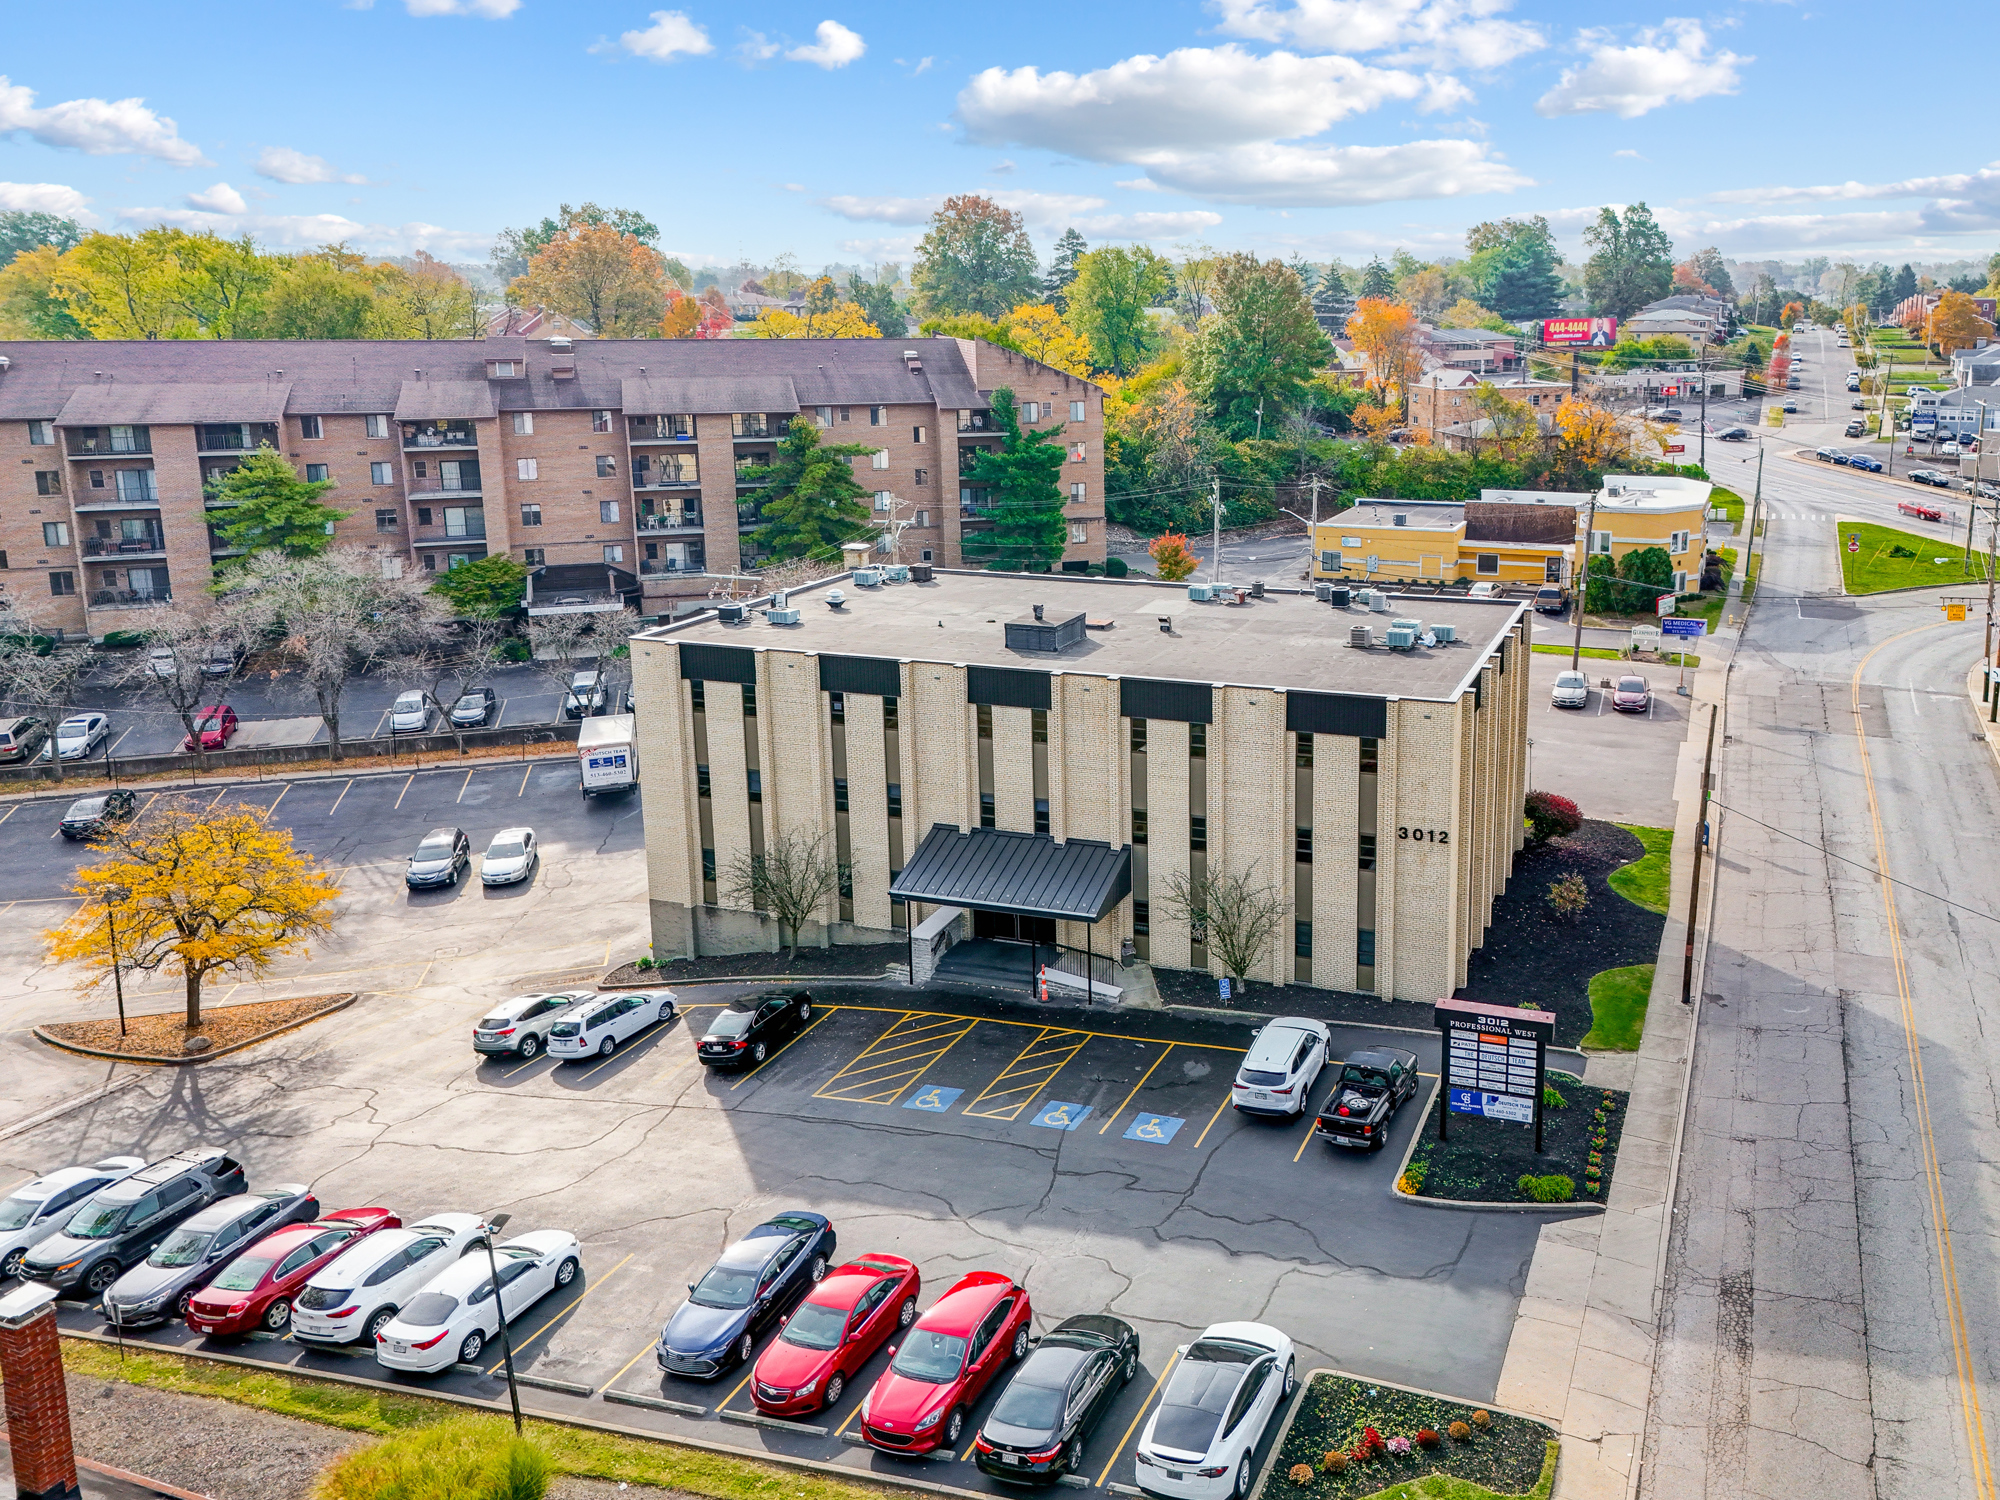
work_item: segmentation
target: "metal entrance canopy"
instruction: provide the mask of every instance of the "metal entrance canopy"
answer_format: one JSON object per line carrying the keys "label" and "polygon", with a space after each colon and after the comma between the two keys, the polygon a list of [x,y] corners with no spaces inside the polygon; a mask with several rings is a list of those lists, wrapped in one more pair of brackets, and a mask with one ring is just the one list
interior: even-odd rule
{"label": "metal entrance canopy", "polygon": [[1111,912],[1131,891],[1131,849],[1098,841],[1074,839],[1059,844],[1049,835],[979,828],[962,832],[951,824],[935,824],[891,884],[891,895],[928,904],[1095,923]]}

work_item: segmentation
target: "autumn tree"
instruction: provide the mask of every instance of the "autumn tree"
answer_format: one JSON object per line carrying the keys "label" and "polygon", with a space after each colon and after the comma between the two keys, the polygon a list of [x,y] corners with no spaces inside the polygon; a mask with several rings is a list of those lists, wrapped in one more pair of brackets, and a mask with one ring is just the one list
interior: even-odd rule
{"label": "autumn tree", "polygon": [[312,254],[294,257],[275,274],[258,328],[262,336],[286,339],[358,339],[367,335],[374,307],[374,286],[361,273],[357,258],[343,253],[341,247],[331,246]]}
{"label": "autumn tree", "polygon": [[1069,326],[1053,306],[1046,304],[1025,304],[1012,310],[1005,322],[1014,348],[1050,367],[1081,378],[1088,378],[1091,372],[1091,351],[1087,340]]}
{"label": "autumn tree", "polygon": [[1672,244],[1642,200],[1629,206],[1622,217],[1613,208],[1603,207],[1597,220],[1583,230],[1584,242],[1593,251],[1584,268],[1585,291],[1595,314],[1625,319],[1640,308],[1668,294],[1672,280]]}
{"label": "autumn tree", "polygon": [[289,557],[310,557],[322,553],[332,545],[334,525],[354,513],[321,504],[321,497],[336,487],[334,480],[303,480],[291,463],[267,445],[244,457],[237,468],[218,475],[204,486],[213,529],[228,545],[250,551],[275,550]]}
{"label": "autumn tree", "polygon": [[1383,406],[1400,405],[1421,369],[1415,316],[1408,309],[1382,298],[1364,297],[1359,300],[1347,326],[1347,335],[1367,363],[1367,381],[1380,397]]}
{"label": "autumn tree", "polygon": [[855,477],[851,461],[874,454],[872,444],[822,444],[819,427],[805,417],[797,417],[779,442],[773,463],[739,471],[738,484],[763,486],[757,498],[759,522],[752,535],[759,550],[780,558],[836,553],[841,543],[867,533],[870,516],[866,491]]}
{"label": "autumn tree", "polygon": [[1126,375],[1142,363],[1154,340],[1149,310],[1173,287],[1169,263],[1150,248],[1113,246],[1086,253],[1076,262],[1076,273],[1068,291],[1068,321],[1090,346],[1092,360],[1098,367]]}
{"label": "autumn tree", "polygon": [[331,933],[334,904],[342,891],[332,872],[294,848],[290,831],[266,826],[262,809],[236,805],[200,811],[193,802],[175,798],[99,836],[93,848],[104,857],[79,870],[70,889],[81,905],[66,923],[45,933],[51,962],[80,962],[94,972],[88,986],[94,989],[110,976],[114,962],[125,972],[177,974],[185,986],[185,1028],[192,1034],[202,1026],[202,990],[209,979],[226,974],[253,981],[264,977],[278,957],[307,953],[310,939]]}
{"label": "autumn tree", "polygon": [[[0,600],[0,699],[13,711],[27,710],[55,725],[61,721],[73,704],[76,686],[95,664],[88,642],[55,643],[25,599]],[[55,780],[60,784],[65,778],[65,764],[56,749],[53,731],[48,742],[48,759]]]}
{"label": "autumn tree", "polygon": [[1063,515],[1064,495],[1059,482],[1065,457],[1060,426],[1024,431],[1020,425],[1014,391],[1002,386],[992,392],[990,413],[1004,437],[1000,450],[981,449],[969,469],[962,472],[961,483],[989,490],[994,500],[994,527],[989,531],[964,533],[961,551],[968,560],[995,561],[1019,567],[1049,566],[1061,558],[1066,546],[1066,528]]}
{"label": "autumn tree", "polygon": [[1973,347],[1982,339],[1992,337],[1995,324],[1982,316],[1973,297],[1958,291],[1944,292],[1927,320],[1925,339],[1941,357],[1948,359],[1958,349]]}
{"label": "autumn tree", "polygon": [[668,276],[660,254],[630,233],[622,234],[608,225],[582,224],[556,232],[530,260],[527,272],[509,285],[506,296],[512,305],[541,305],[587,325],[602,338],[644,337],[655,331],[666,311]]}
{"label": "autumn tree", "polygon": [[1033,300],[1039,288],[1038,265],[1021,216],[980,195],[950,196],[934,215],[918,249],[912,276],[915,309],[921,318],[958,312],[978,312],[997,318],[1016,305]]}
{"label": "autumn tree", "polygon": [[457,271],[419,249],[407,266],[384,262],[373,269],[374,292],[371,325],[372,337],[425,340],[478,338],[483,333],[483,322],[473,288]]}
{"label": "autumn tree", "polygon": [[749,337],[773,339],[879,338],[882,334],[855,302],[842,300],[832,278],[822,276],[807,286],[801,311],[797,315],[782,309],[770,309],[743,331]]}
{"label": "autumn tree", "polygon": [[76,318],[55,285],[63,254],[52,245],[22,250],[0,271],[0,339],[86,339],[92,336],[87,328]]}
{"label": "autumn tree", "polygon": [[708,295],[697,297],[684,292],[678,287],[670,284],[667,288],[668,307],[660,326],[660,336],[667,338],[717,339],[730,337],[735,322],[718,288],[708,288]]}
{"label": "autumn tree", "polygon": [[1737,294],[1732,277],[1717,246],[1710,246],[1697,251],[1686,263],[1691,273],[1710,289],[1712,294],[1724,298],[1733,298]]}
{"label": "autumn tree", "polygon": [[1397,297],[1423,321],[1432,323],[1455,300],[1450,278],[1437,266],[1423,266],[1401,278],[1397,288]]}
{"label": "autumn tree", "polygon": [[1580,490],[1596,488],[1606,470],[1618,470],[1632,459],[1632,433],[1618,414],[1582,396],[1566,398],[1556,410],[1549,459],[1549,482],[1552,488]]}
{"label": "autumn tree", "polygon": [[1157,575],[1162,581],[1179,582],[1191,577],[1198,567],[1198,559],[1189,548],[1185,534],[1167,532],[1157,537],[1149,544],[1148,552],[1154,562]]}
{"label": "autumn tree", "polygon": [[1304,386],[1326,363],[1332,351],[1297,277],[1283,262],[1240,252],[1223,257],[1216,276],[1216,313],[1202,324],[1189,349],[1186,369],[1189,388],[1208,405],[1218,426],[1230,437],[1240,438],[1276,428],[1282,416],[1301,405]]}
{"label": "autumn tree", "polygon": [[[560,233],[580,227],[606,227],[655,248],[660,234],[657,225],[637,210],[616,208],[606,209],[588,201],[579,207],[562,204],[556,217],[545,217],[536,224],[522,229],[502,229],[489,256],[497,277],[504,286],[526,274],[532,258]],[[670,259],[666,264],[671,278],[685,289],[691,282],[684,266]]]}

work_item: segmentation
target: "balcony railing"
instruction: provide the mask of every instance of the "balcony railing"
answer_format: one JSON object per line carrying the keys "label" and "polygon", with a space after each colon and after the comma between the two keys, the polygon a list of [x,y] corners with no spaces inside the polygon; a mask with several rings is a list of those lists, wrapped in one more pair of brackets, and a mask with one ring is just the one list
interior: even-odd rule
{"label": "balcony railing", "polygon": [[687,530],[702,530],[703,524],[700,511],[683,511],[660,514],[644,514],[637,518],[636,529],[640,535]]}
{"label": "balcony railing", "polygon": [[999,432],[1003,430],[997,418],[987,411],[960,411],[956,429],[961,432]]}
{"label": "balcony railing", "polygon": [[231,423],[227,424],[204,424],[197,427],[197,449],[203,452],[253,451],[262,446],[276,447],[279,440],[277,425],[272,423]]}
{"label": "balcony railing", "polygon": [[662,455],[657,462],[647,463],[643,455],[634,459],[633,482],[635,489],[650,490],[693,487],[699,484],[699,467],[692,455]]}
{"label": "balcony railing", "polygon": [[407,422],[403,425],[403,441],[405,449],[477,448],[477,434],[471,424],[462,422],[433,422],[411,423]]}
{"label": "balcony railing", "polygon": [[92,591],[89,596],[90,606],[94,608],[144,608],[171,602],[171,590],[163,588],[156,588],[148,592],[126,589],[103,589]]}
{"label": "balcony railing", "polygon": [[695,419],[692,415],[660,415],[628,418],[629,441],[644,443],[653,442],[693,442],[696,436]]}
{"label": "balcony railing", "polygon": [[782,437],[789,431],[792,415],[784,413],[738,413],[732,415],[732,436],[737,439],[768,439]]}
{"label": "balcony railing", "polygon": [[704,561],[700,558],[691,558],[685,562],[674,559],[640,559],[637,570],[641,576],[660,576],[672,574],[696,574],[704,571]]}
{"label": "balcony railing", "polygon": [[483,541],[487,534],[482,521],[457,528],[442,525],[420,526],[414,529],[413,540],[419,545],[441,545],[464,541]]}
{"label": "balcony railing", "polygon": [[150,429],[146,427],[68,429],[65,433],[65,451],[69,457],[94,457],[116,455],[143,455],[151,453]]}
{"label": "balcony railing", "polygon": [[83,555],[87,558],[121,557],[164,552],[164,536],[155,528],[137,537],[128,536],[100,537],[95,535],[83,537]]}

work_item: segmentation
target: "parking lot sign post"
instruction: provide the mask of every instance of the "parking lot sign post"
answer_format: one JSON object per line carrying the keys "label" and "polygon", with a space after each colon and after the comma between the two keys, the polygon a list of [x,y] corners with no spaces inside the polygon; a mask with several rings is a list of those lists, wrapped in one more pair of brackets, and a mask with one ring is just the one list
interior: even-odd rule
{"label": "parking lot sign post", "polygon": [[1448,1117],[1455,1112],[1533,1124],[1536,1154],[1543,1153],[1543,1100],[1546,1046],[1552,1041],[1555,1017],[1551,1012],[1446,999],[1434,1004],[1434,1024],[1443,1034],[1439,1140],[1448,1140]]}

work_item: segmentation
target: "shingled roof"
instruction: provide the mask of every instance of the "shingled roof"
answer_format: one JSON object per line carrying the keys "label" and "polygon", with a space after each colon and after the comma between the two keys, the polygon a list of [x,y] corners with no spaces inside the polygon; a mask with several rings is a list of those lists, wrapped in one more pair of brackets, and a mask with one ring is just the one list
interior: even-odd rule
{"label": "shingled roof", "polygon": [[1573,506],[1540,504],[1534,505],[1469,501],[1465,503],[1466,543],[1489,542],[1512,545],[1567,546],[1576,541],[1577,511]]}

